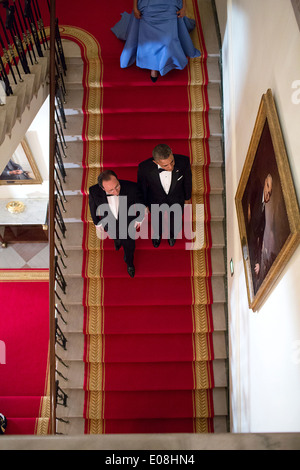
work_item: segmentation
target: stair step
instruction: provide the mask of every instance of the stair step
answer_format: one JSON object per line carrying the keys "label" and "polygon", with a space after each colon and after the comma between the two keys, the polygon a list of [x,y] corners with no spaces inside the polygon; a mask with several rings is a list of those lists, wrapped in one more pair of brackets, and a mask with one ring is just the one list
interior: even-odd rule
{"label": "stair step", "polygon": [[[63,241],[63,245],[65,250],[82,250],[83,224],[82,222],[74,222],[72,223],[66,223],[66,237]],[[224,230],[224,226],[222,221],[214,221],[210,223],[212,242],[212,248],[223,248],[225,245]],[[144,250],[152,247],[145,243],[141,240],[142,245]],[[141,244],[136,247],[136,249],[142,248]],[[113,248],[112,243],[110,248]],[[66,264],[67,259],[64,263]]]}
{"label": "stair step", "polygon": [[214,57],[212,56],[208,56],[207,59],[207,69],[208,73],[209,83],[221,83],[221,77],[219,61],[219,55]]}
{"label": "stair step", "polygon": [[[59,362],[57,361],[56,369],[65,377],[61,379],[61,385],[67,396],[72,390],[79,391],[84,393],[84,385],[85,365],[83,361],[68,360],[65,362],[67,368]],[[133,363],[129,364],[126,364],[126,375],[132,368],[132,373],[134,373],[140,369],[140,375],[150,378],[154,368],[157,368],[162,374],[166,374],[170,373],[169,368],[171,368],[171,372],[178,367],[180,371],[182,367],[187,369],[191,368],[191,363],[176,363],[172,364],[168,363],[140,364]],[[227,380],[226,359],[217,359],[212,361],[214,385],[217,388],[227,387]],[[125,382],[120,376],[120,385],[114,386],[106,390],[131,390],[130,381],[126,379]],[[120,367],[124,369],[124,364],[117,364],[111,363],[105,366],[106,374],[109,373],[119,372]],[[190,389],[183,381],[181,384],[181,389]],[[142,390],[149,389],[144,386],[140,389]],[[146,386],[149,387],[149,378]],[[173,388],[165,387],[164,390]],[[162,380],[165,375],[161,375]],[[168,382],[167,378],[164,382]]]}
{"label": "stair step", "polygon": [[[84,170],[80,167],[75,168],[67,168],[66,172],[67,174],[64,185],[64,191],[65,195],[72,195],[81,194],[81,187]],[[222,194],[224,186],[223,183],[223,178],[222,169],[219,167],[209,167],[209,174],[210,194]],[[126,179],[132,181],[136,181],[137,177],[137,165],[135,166],[119,167],[115,167],[114,170],[120,179]],[[95,180],[90,182],[90,184],[97,184],[97,176],[100,171],[101,170],[93,172],[95,173]]]}
{"label": "stair step", "polygon": [[[192,311],[190,305],[183,309],[183,306],[137,306],[121,307],[111,306],[109,307],[103,307],[105,318],[104,330],[106,334],[118,334],[122,332],[130,334],[156,334],[172,332],[177,333],[189,333],[193,330],[198,331],[205,328],[202,324],[193,326],[192,322],[193,320]],[[61,308],[60,311],[66,324],[59,319],[61,331],[69,333],[82,333],[84,328],[89,328],[84,326],[84,307],[80,304],[67,304],[68,313]],[[223,303],[215,303],[211,305],[212,317],[213,331],[226,331],[226,320],[225,307]],[[93,325],[93,331],[102,331],[102,325],[97,323],[97,325]],[[179,327],[175,319],[185,319]],[[163,317],[158,313],[162,308],[165,312]],[[196,311],[195,315],[199,314]]]}
{"label": "stair step", "polygon": [[[80,57],[66,57],[67,69],[67,75],[65,79],[65,83],[67,91],[75,89],[78,89],[82,87],[83,67],[83,63]],[[221,80],[219,62],[219,55],[215,56],[210,55],[207,59],[207,68],[209,83],[220,83]],[[111,76],[109,82],[104,81],[104,87],[111,86],[113,87],[122,86],[124,82],[122,78],[122,73],[118,72],[111,81]],[[146,84],[148,83],[148,77],[142,72],[141,78],[137,85]],[[119,62],[119,58],[112,58],[111,61]],[[113,70],[118,70],[118,67],[113,67]],[[127,74],[127,71],[122,70],[123,73]],[[106,75],[106,71],[104,71],[104,80]],[[178,80],[178,76],[174,78]],[[171,81],[168,81],[169,86]]]}
{"label": "stair step", "polygon": [[[135,112],[150,112],[158,110],[161,112],[178,112],[185,111],[188,104],[185,100],[181,102],[179,99],[174,101],[171,95],[168,102],[167,98],[169,95],[165,96],[164,103],[161,102],[161,95],[157,93],[157,89],[153,87],[143,86],[138,87],[139,97],[137,102],[137,88],[130,89],[122,87],[113,88],[109,86],[104,93],[104,99],[102,109],[95,107],[93,102],[91,109],[86,109],[85,112],[99,114],[103,112],[104,114],[115,113],[126,113],[130,114],[133,110],[128,107],[128,103],[135,102]],[[66,115],[71,115],[77,113],[83,113],[82,107],[84,94],[84,90],[81,88],[68,90],[66,101],[64,107]],[[197,104],[197,111],[207,110],[209,105],[210,109],[221,109],[220,85],[216,83],[209,83],[206,89],[209,103],[203,102]],[[181,96],[181,86],[174,86],[174,91],[177,96]]]}
{"label": "stair step", "polygon": [[[139,242],[136,243],[137,247],[135,254],[135,258],[136,276],[151,277],[156,276],[159,271],[159,276],[180,277],[190,276],[191,269],[190,262],[190,257],[185,254],[181,249],[176,249],[179,240],[171,250],[167,245],[165,249],[162,245],[160,250],[151,249],[152,245],[150,241],[146,240],[150,249],[138,249]],[[63,274],[72,277],[81,277],[82,273],[83,254],[83,250],[67,250],[67,258],[63,258],[66,268],[63,269]],[[120,270],[120,266],[123,265],[123,259],[120,259],[120,254],[111,249],[106,251],[104,255],[105,259],[105,277],[127,276],[127,272]],[[211,248],[211,255],[212,275],[225,275],[224,257],[223,248]],[[98,251],[91,251],[89,254],[89,261],[93,266],[99,257]],[[160,267],[158,272],[153,266],[159,266],[162,253],[164,254],[165,265]],[[141,240],[140,245],[144,246],[144,240]],[[178,265],[180,266],[179,270],[175,270]]]}
{"label": "stair step", "polygon": [[[64,423],[59,421],[57,424],[57,432],[63,434],[69,435],[70,436],[74,436],[83,435],[85,427],[85,422],[83,418],[79,417],[73,418],[68,418],[68,423]],[[217,416],[213,418],[214,433],[219,434],[228,432],[227,425],[227,416]],[[116,444],[114,441],[113,444],[110,448],[115,450]],[[120,440],[120,436],[118,436],[118,443]],[[143,431],[148,434],[149,434],[149,431]],[[113,438],[112,434],[110,438]],[[134,430],[132,432],[136,433]],[[109,437],[108,435],[104,437]],[[147,430],[147,423],[146,428]]]}
{"label": "stair step", "polygon": [[[186,130],[179,127],[180,120],[177,116],[181,113],[163,112],[159,113],[161,121],[169,122],[170,130],[168,134],[165,129],[161,129],[157,124],[153,114],[153,119],[150,121],[151,125],[149,125],[149,113],[139,113],[128,113],[106,114],[104,118],[106,127],[105,140],[136,140],[137,136],[143,139],[153,139],[157,141],[163,140],[167,141],[171,139],[176,135],[178,139],[187,139]],[[222,137],[221,118],[219,110],[213,109],[206,112],[202,112],[194,111],[195,121],[199,121],[204,118],[209,120],[210,136],[213,136]],[[82,134],[83,122],[83,115],[79,113],[67,116],[67,126],[64,131],[65,137],[70,136],[73,141],[76,137],[79,141]],[[191,137],[205,138],[209,136],[205,134],[206,130],[195,130],[195,134]],[[100,121],[100,116],[95,114],[91,114],[91,121]]]}
{"label": "stair step", "polygon": [[[111,297],[113,289],[117,289],[117,285],[121,286],[120,291],[123,291],[127,296],[132,291],[133,285],[138,291],[140,283],[144,284],[144,280],[138,277],[133,280],[129,277],[108,278],[105,284],[107,294],[106,297],[107,305],[120,305],[120,300],[116,296],[113,300]],[[63,293],[59,286],[57,286],[58,295],[62,296],[64,304],[81,304],[83,299],[83,279],[78,277],[69,277],[67,274],[65,277],[67,285],[66,294]],[[166,303],[168,305],[179,305],[178,300],[172,298],[171,292],[173,292],[174,284],[174,278],[166,279],[155,277],[157,278],[152,278],[154,294],[143,302],[143,305],[148,302],[152,305],[161,305],[155,291],[155,287],[163,282],[167,290]],[[212,294],[214,303],[223,303],[226,301],[225,292],[224,277],[220,276],[215,276],[211,278]],[[132,305],[132,301],[133,299],[126,296],[122,299],[125,305]],[[189,278],[182,278],[181,283],[183,289],[188,279]],[[178,290],[177,295],[180,296],[180,290]],[[186,305],[182,300],[181,305]],[[126,266],[124,262],[124,271]],[[199,282],[202,280],[198,277]],[[137,302],[138,306],[141,303]]]}
{"label": "stair step", "polygon": [[[184,340],[190,345],[191,339],[191,334],[183,334],[173,335],[162,334],[160,335],[105,335],[106,344],[113,344],[122,338],[124,344],[132,345],[133,337],[137,340],[141,349],[139,355],[137,354],[138,350],[138,344],[134,350],[134,357],[130,356],[130,351],[126,351],[126,358],[125,351],[119,355],[115,350],[115,357],[109,362],[157,362],[155,352],[157,343],[174,344],[180,337],[180,346],[182,350]],[[82,361],[84,356],[84,335],[81,333],[64,333],[67,340],[67,351],[58,345],[57,350],[58,356],[64,361]],[[212,334],[214,353],[214,359],[227,359],[225,332],[221,331],[217,331]],[[183,353],[188,357],[188,351],[181,351],[182,355],[181,357],[170,356],[170,351],[162,351],[161,362],[182,362],[191,361],[190,356],[185,360]],[[179,356],[179,349],[173,353]]]}
{"label": "stair step", "polygon": [[[68,396],[68,407],[66,408],[59,407],[57,414],[58,417],[69,418],[78,418],[82,417],[85,392],[83,390],[71,389],[63,389]],[[227,414],[227,409],[226,392],[225,388],[217,388],[213,390],[213,395],[214,403],[218,403],[218,405],[214,407],[214,416],[223,416]],[[161,399],[174,401],[172,391],[163,392],[147,391],[147,396],[148,406],[144,408],[146,411],[148,407],[148,413],[152,412],[152,417],[149,418],[147,414],[138,418],[131,417],[133,419],[156,419],[155,412],[151,409],[149,409],[151,407],[152,397],[155,401],[156,396],[159,395]],[[113,392],[107,391],[105,394],[106,403],[109,399],[118,400],[118,395],[122,395],[123,400],[122,401],[131,400],[131,395],[134,399],[137,393],[124,391],[120,392]],[[174,396],[176,401],[176,395],[180,397],[192,393],[189,391],[175,391]],[[126,410],[123,410],[123,416],[119,419],[128,419]],[[143,392],[139,392],[139,400],[143,403]],[[177,417],[176,413],[177,409],[173,409],[173,418]],[[181,418],[185,418],[185,416],[177,416]],[[105,419],[111,419],[109,416]]]}
{"label": "stair step", "polygon": [[[107,161],[106,166],[110,166],[111,168],[125,166],[133,166],[137,164],[136,155],[144,155],[145,159],[157,143],[156,140],[150,141],[146,141],[142,139],[136,139],[134,144],[130,141],[104,141],[103,146]],[[68,168],[77,168],[82,166],[83,152],[83,142],[80,136],[74,141],[68,139],[66,135],[67,145],[65,152],[67,157],[63,160],[68,174]],[[210,158],[210,167],[223,165],[222,142],[221,138],[217,136],[212,136],[208,139]],[[168,141],[169,145],[174,149],[174,153],[185,153],[186,141],[181,142],[179,140],[175,141]],[[98,166],[100,174],[100,154]],[[149,148],[149,152],[145,154],[145,149]],[[182,143],[185,149],[181,150],[181,145]],[[112,160],[111,165],[109,162],[110,158]],[[125,162],[124,155],[126,155],[126,160]]]}
{"label": "stair step", "polygon": [[[64,216],[65,223],[76,222],[81,222],[82,202],[83,204],[82,196],[76,195],[68,195],[68,201],[65,205],[66,211],[67,211]],[[224,218],[224,207],[223,198],[221,194],[211,194],[209,197],[210,204],[211,220],[214,221],[222,221]]]}

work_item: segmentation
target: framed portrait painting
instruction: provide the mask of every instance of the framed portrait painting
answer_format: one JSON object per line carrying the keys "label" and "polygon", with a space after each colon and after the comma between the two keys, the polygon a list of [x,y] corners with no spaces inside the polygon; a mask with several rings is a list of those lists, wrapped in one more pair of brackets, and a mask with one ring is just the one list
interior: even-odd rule
{"label": "framed portrait painting", "polygon": [[269,294],[277,279],[300,242],[300,219],[298,203],[273,95],[270,89],[262,97],[248,151],[235,198],[247,288],[249,308],[255,311],[259,309]]}
{"label": "framed portrait painting", "polygon": [[13,154],[7,162],[5,167],[0,175],[0,185],[8,185],[12,184],[16,185],[23,184],[42,184],[42,178],[39,171],[31,151],[26,139],[23,139]]}

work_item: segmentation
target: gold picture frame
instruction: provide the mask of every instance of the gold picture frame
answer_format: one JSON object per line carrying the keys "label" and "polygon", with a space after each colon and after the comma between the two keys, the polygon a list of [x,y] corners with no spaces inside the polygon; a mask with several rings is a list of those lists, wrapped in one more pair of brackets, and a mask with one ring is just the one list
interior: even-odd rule
{"label": "gold picture frame", "polygon": [[249,147],[236,194],[235,199],[246,280],[249,307],[255,312],[260,308],[266,299],[283,269],[286,265],[299,244],[300,238],[300,222],[299,207],[275,103],[271,90],[269,89],[262,97]]}
{"label": "gold picture frame", "polygon": [[41,184],[43,181],[33,156],[30,148],[25,138],[20,142],[20,143],[15,151],[7,163],[4,169],[0,175],[0,185],[6,185],[37,184]]}

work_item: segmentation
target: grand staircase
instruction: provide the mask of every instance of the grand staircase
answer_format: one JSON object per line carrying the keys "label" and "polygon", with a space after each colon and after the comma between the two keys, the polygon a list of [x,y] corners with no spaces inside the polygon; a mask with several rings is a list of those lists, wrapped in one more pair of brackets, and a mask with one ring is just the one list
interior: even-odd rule
{"label": "grand staircase", "polygon": [[[67,230],[63,242],[67,257],[63,259],[66,266],[62,271],[67,284],[66,296],[60,293],[68,312],[63,314],[67,324],[59,323],[67,342],[67,350],[57,345],[57,354],[63,362],[57,362],[57,370],[61,373],[60,386],[68,397],[66,406],[57,406],[57,432],[68,435],[83,434],[85,427],[85,421],[83,415],[85,393],[84,388],[85,365],[83,360],[84,354],[84,338],[83,329],[84,313],[82,304],[83,292],[82,263],[83,259],[82,242],[84,229],[82,219],[82,199],[81,188],[83,173],[82,163],[83,143],[81,138],[83,122],[82,104],[83,94],[82,82],[83,64],[78,46],[71,41],[63,40],[68,71],[65,82],[67,90],[67,101],[65,105],[65,111],[67,118],[67,126],[64,132],[67,148],[64,163],[67,174],[64,190],[66,198],[64,218]],[[207,62],[209,82],[207,88],[210,107],[209,114],[210,135],[209,142],[211,164],[209,169],[212,248],[211,253],[213,304],[212,308],[213,326],[212,332],[214,355],[213,365],[214,387],[212,391],[214,408],[213,426],[216,433],[228,431],[228,387],[227,364],[226,280],[225,255],[223,163],[222,148],[221,103],[220,89],[221,83],[219,64],[219,50],[211,2],[207,0],[200,0],[199,4],[202,24],[208,55]]]}

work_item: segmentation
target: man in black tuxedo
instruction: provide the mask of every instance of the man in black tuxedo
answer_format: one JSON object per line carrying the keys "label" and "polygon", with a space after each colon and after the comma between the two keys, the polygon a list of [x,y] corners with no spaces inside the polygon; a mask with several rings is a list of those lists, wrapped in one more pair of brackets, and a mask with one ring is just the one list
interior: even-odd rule
{"label": "man in black tuxedo", "polygon": [[153,150],[152,157],[144,161],[139,164],[137,181],[138,185],[139,193],[144,205],[148,208],[151,214],[152,225],[154,232],[152,240],[154,247],[158,247],[161,241],[163,229],[163,210],[160,211],[158,221],[156,216],[158,205],[164,205],[170,209],[173,205],[174,211],[169,211],[170,221],[168,229],[168,241],[170,246],[174,246],[176,238],[182,227],[182,217],[184,206],[191,198],[192,186],[192,176],[190,162],[188,157],[182,155],[174,154],[169,146],[165,144],[159,144]]}
{"label": "man in black tuxedo", "polygon": [[125,180],[118,180],[116,173],[111,170],[106,170],[101,173],[98,178],[98,184],[94,185],[89,188],[89,201],[90,213],[97,230],[104,231],[114,240],[115,248],[118,251],[122,245],[124,252],[124,259],[127,265],[128,274],[133,278],[135,274],[134,262],[135,240],[135,229],[138,228],[143,216],[136,217],[137,213],[135,206],[138,202],[137,188],[137,184],[133,182]]}
{"label": "man in black tuxedo", "polygon": [[257,283],[261,269],[261,259],[263,240],[266,225],[265,206],[270,200],[272,193],[272,188],[273,182],[272,177],[269,173],[264,180],[264,185],[262,185],[258,179],[254,183],[251,193],[249,195],[249,200],[247,208],[247,221],[248,219],[247,232],[251,267],[255,293],[257,288]]}

